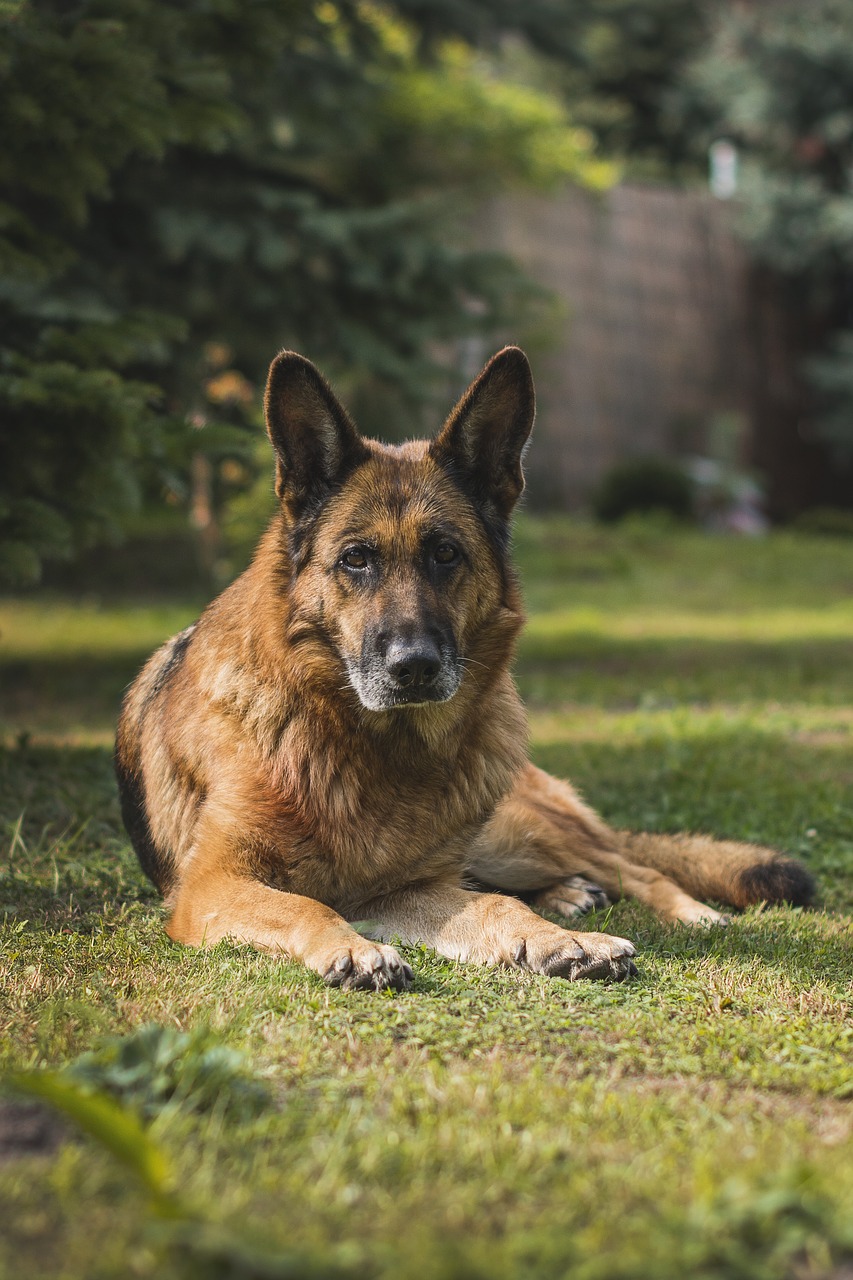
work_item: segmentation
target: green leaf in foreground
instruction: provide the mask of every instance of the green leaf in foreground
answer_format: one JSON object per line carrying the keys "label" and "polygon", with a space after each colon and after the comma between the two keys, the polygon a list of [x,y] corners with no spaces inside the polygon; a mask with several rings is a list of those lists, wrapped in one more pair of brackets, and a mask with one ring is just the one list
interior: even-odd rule
{"label": "green leaf in foreground", "polygon": [[171,1174],[166,1157],[135,1115],[105,1095],[92,1093],[56,1072],[41,1071],[30,1073],[16,1073],[7,1077],[8,1083],[15,1089],[45,1102],[59,1111],[122,1164],[143,1186],[150,1196],[153,1208],[165,1217],[181,1216],[183,1210],[171,1187]]}

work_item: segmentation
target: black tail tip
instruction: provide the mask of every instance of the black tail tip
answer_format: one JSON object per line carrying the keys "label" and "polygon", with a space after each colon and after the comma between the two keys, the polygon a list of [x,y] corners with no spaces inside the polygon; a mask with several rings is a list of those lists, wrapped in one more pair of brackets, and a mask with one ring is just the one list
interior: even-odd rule
{"label": "black tail tip", "polygon": [[816,891],[816,883],[810,872],[800,863],[792,859],[780,858],[757,864],[741,873],[740,881],[745,897],[748,903],[767,902],[785,902],[795,906],[807,906],[813,902]]}

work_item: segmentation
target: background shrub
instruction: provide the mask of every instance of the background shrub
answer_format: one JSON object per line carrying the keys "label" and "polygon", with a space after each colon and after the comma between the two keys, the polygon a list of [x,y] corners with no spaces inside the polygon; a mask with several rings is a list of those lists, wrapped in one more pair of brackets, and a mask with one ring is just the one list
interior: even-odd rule
{"label": "background shrub", "polygon": [[597,518],[603,522],[614,523],[631,514],[658,511],[666,512],[680,520],[691,520],[694,510],[694,498],[693,483],[680,465],[666,459],[652,457],[632,460],[617,465],[607,472],[593,497],[593,509]]}

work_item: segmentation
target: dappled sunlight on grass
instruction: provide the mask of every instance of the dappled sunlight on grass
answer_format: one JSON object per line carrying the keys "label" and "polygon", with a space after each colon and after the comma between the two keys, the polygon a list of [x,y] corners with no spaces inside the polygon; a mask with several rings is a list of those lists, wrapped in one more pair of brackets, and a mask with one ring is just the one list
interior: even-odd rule
{"label": "dappled sunlight on grass", "polygon": [[751,642],[619,639],[603,636],[577,636],[559,647],[559,657],[550,640],[543,657],[523,645],[516,675],[524,700],[537,705],[572,702],[621,707],[712,703],[794,701],[833,706],[853,703],[853,657],[850,640]]}
{"label": "dappled sunlight on grass", "polygon": [[529,716],[533,740],[538,744],[591,741],[624,743],[662,735],[680,737],[702,736],[718,731],[756,730],[803,743],[853,750],[853,706],[828,707],[794,703],[716,703],[682,706],[657,705],[650,701],[638,710],[607,710],[569,702],[552,709],[533,708]]}
{"label": "dappled sunlight on grass", "polygon": [[718,608],[712,612],[683,611],[663,601],[657,610],[632,610],[623,614],[587,608],[561,608],[537,611],[527,622],[523,652],[529,656],[558,656],[566,642],[578,637],[592,641],[597,639],[758,641],[766,644],[841,638],[850,642],[853,638],[853,603],[852,599],[812,608],[775,608],[727,610]]}
{"label": "dappled sunlight on grass", "polygon": [[169,636],[182,629],[197,618],[203,604],[189,604],[131,602],[109,603],[90,599],[77,602],[58,596],[0,600],[0,664],[5,665],[42,660],[57,664],[76,660],[117,658],[123,655],[146,655]]}
{"label": "dappled sunlight on grass", "polygon": [[167,603],[99,603],[91,600],[78,603],[54,596],[34,599],[0,601],[0,685],[4,691],[0,709],[0,737],[12,738],[21,734],[72,745],[105,744],[112,740],[122,694],[155,647],[197,618],[202,606]]}

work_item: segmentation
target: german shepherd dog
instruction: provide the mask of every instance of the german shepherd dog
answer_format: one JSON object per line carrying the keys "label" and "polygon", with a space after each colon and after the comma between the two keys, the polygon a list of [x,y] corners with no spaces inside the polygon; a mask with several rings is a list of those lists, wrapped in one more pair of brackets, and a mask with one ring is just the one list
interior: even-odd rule
{"label": "german shepherd dog", "polygon": [[[742,907],[762,900],[806,903],[813,885],[802,866],[765,848],[692,836],[635,835],[612,830],[570,788],[527,762],[526,718],[509,670],[522,619],[519,589],[508,555],[510,517],[524,485],[520,459],[534,419],[534,389],[527,358],[516,346],[496,354],[463,396],[434,440],[387,446],[362,437],[314,365],[287,350],[273,361],[265,396],[266,422],[277,461],[278,508],[249,568],[189,628],[156,651],[125,696],[115,757],[124,819],[142,866],[166,899],[170,937],[197,947],[232,938],[300,961],[334,987],[378,989],[408,987],[413,971],[390,942],[421,943],[456,961],[505,966],[566,978],[624,978],[634,973],[632,942],[599,932],[571,932],[532,908],[570,919],[623,895],[635,896],[667,920],[698,924],[724,919],[705,899]],[[370,921],[369,938],[352,923]]]}

